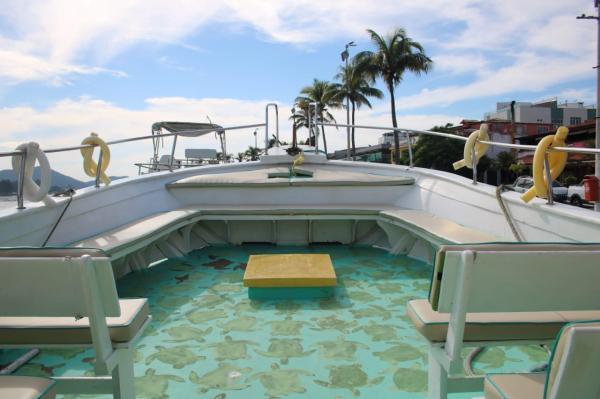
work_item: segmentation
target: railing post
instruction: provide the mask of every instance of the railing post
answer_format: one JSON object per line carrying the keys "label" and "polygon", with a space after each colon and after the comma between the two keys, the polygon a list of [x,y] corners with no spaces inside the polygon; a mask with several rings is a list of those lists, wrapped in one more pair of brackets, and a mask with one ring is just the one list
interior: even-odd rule
{"label": "railing post", "polygon": [[276,116],[276,146],[279,147],[279,125],[278,112],[278,108],[277,104],[274,104]]}
{"label": "railing post", "polygon": [[[319,143],[319,132],[317,122],[318,106],[318,102],[310,102],[308,108],[308,116],[309,132],[313,132],[312,133],[315,139],[315,150],[318,155]],[[313,119],[313,113],[311,113],[311,109],[315,110],[314,111],[314,122]]]}
{"label": "railing post", "polygon": [[408,149],[409,161],[409,167],[412,168],[413,166],[413,158],[411,141],[410,132],[407,130],[405,131]]}
{"label": "railing post", "polygon": [[171,152],[171,154],[169,162],[169,171],[171,172],[173,171],[173,167],[174,157],[176,146],[178,135],[174,135],[173,138],[173,144]]}
{"label": "railing post", "polygon": [[472,152],[471,154],[472,160],[473,180],[472,184],[476,185],[477,183],[477,167],[478,159],[476,149],[477,144],[477,140],[474,140],[472,148]]}
{"label": "railing post", "polygon": [[553,182],[549,165],[548,156],[548,152],[544,152],[544,169],[547,185],[547,203],[548,205],[552,205],[554,204],[553,195],[553,189],[552,191]]}
{"label": "railing post", "polygon": [[17,209],[25,209],[24,204],[24,197],[23,193],[24,189],[25,167],[26,167],[27,150],[25,147],[21,152],[19,163],[20,163],[20,167],[18,179],[17,196]]}
{"label": "railing post", "polygon": [[279,147],[279,126],[278,109],[278,105],[275,103],[268,103],[265,108],[265,155],[268,155],[269,133],[269,109],[271,106],[275,108],[276,124],[276,141],[275,145]]}
{"label": "railing post", "polygon": [[100,177],[102,164],[103,152],[101,147],[99,153],[99,158],[98,160],[96,173],[95,180],[95,188],[99,188],[100,184]]}

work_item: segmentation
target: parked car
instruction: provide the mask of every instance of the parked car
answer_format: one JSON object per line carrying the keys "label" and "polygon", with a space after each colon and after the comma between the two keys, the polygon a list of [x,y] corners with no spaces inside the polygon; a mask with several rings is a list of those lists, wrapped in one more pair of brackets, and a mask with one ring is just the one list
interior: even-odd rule
{"label": "parked car", "polygon": [[568,192],[567,194],[569,203],[576,206],[582,206],[588,203],[584,199],[584,192],[583,181],[576,185],[572,185],[568,187]]}
{"label": "parked car", "polygon": [[[530,189],[534,185],[532,177],[528,176],[519,176],[515,181],[509,188],[519,193],[523,193]],[[552,190],[554,200],[560,202],[566,202],[568,197],[568,188],[563,186],[562,184],[557,181],[553,181],[552,184],[553,185]]]}

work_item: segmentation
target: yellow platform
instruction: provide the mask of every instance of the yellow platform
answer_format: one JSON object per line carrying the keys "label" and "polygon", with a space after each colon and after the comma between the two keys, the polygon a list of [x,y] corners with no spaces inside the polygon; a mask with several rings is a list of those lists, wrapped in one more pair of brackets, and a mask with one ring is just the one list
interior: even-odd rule
{"label": "yellow platform", "polygon": [[329,254],[282,254],[280,255],[251,255],[248,262],[244,276],[244,286],[249,287],[260,287],[264,288],[281,287],[332,287],[337,285],[337,279]]}

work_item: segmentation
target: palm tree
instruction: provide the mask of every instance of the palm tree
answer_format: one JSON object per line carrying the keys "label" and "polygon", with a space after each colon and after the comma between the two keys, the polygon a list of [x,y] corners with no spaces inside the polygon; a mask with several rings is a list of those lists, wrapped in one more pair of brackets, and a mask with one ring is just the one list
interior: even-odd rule
{"label": "palm tree", "polygon": [[[365,105],[370,108],[372,107],[368,97],[383,98],[383,93],[378,89],[372,86],[374,80],[369,73],[364,61],[355,57],[347,66],[342,66],[335,78],[343,82],[334,85],[335,93],[332,98],[339,103],[348,98],[351,108],[351,124],[355,125],[355,111],[362,106]],[[355,137],[355,129],[353,126],[351,132],[352,150],[353,158],[356,152]]]}
{"label": "palm tree", "polygon": [[262,152],[260,149],[255,147],[249,146],[247,150],[245,152],[245,156],[247,160],[254,161],[258,160]]}
{"label": "palm tree", "polygon": [[[326,81],[314,79],[312,85],[304,87],[300,92],[300,96],[297,97],[295,101],[300,110],[301,108],[304,121],[308,112],[308,104],[313,102],[317,103],[318,117],[320,121],[331,123],[332,122],[336,122],[334,116],[329,112],[328,108],[336,108],[341,106],[340,102],[335,100],[335,85]],[[324,126],[321,126],[321,130],[323,138],[324,150],[327,155],[327,144]]]}
{"label": "palm tree", "polygon": [[[408,37],[406,32],[403,28],[398,28],[386,37],[384,37],[372,30],[367,30],[370,36],[372,42],[376,48],[376,52],[366,51],[359,53],[356,57],[367,62],[369,73],[374,77],[381,77],[385,84],[390,94],[390,101],[393,127],[397,128],[397,123],[395,107],[395,97],[394,92],[395,88],[401,81],[405,72],[409,71],[419,75],[422,73],[427,73],[432,67],[433,61],[426,55],[422,45]],[[398,131],[394,131],[394,140],[396,163],[399,164],[400,153],[399,152],[399,140]]]}

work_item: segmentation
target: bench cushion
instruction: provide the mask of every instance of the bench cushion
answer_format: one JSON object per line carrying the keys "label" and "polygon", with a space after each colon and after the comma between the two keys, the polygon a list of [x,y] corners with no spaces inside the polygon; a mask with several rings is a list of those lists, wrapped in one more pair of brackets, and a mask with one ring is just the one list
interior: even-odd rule
{"label": "bench cushion", "polygon": [[75,247],[99,248],[113,255],[117,253],[125,247],[137,244],[144,245],[146,239],[153,241],[155,235],[162,230],[172,231],[180,227],[188,218],[193,216],[199,212],[193,208],[183,208],[181,209],[152,215],[116,228],[96,236],[84,240],[74,244]]}
{"label": "bench cushion", "polygon": [[[569,322],[593,319],[600,319],[600,311],[563,311],[559,312],[516,312],[476,313],[467,314],[464,336],[465,341],[541,340],[550,340],[555,338],[562,327]],[[447,336],[450,313],[440,313],[432,309],[431,305],[427,299],[411,300],[407,306],[407,314],[418,331],[431,342],[444,342]]]}
{"label": "bench cushion", "polygon": [[524,374],[490,374],[486,375],[484,385],[485,399],[542,399],[543,397],[546,377],[546,373],[526,373]]}
{"label": "bench cushion", "polygon": [[472,228],[466,227],[447,219],[419,210],[396,209],[392,210],[381,211],[381,216],[385,219],[390,219],[401,223],[418,235],[430,241],[435,242],[440,241],[448,243],[481,243],[498,241],[499,237]]}
{"label": "bench cushion", "polygon": [[35,258],[44,257],[80,257],[84,255],[88,255],[92,257],[100,257],[102,258],[107,257],[106,253],[100,249],[83,247],[75,248],[49,247],[40,248],[40,247],[9,247],[5,248],[0,248],[0,258],[21,257]]}
{"label": "bench cushion", "polygon": [[[92,341],[88,318],[75,319],[70,317],[0,317],[0,343],[10,345],[60,344],[92,344]],[[144,323],[149,317],[149,310],[146,298],[119,300],[122,316],[106,318],[112,342],[119,343],[128,342],[133,339]]]}
{"label": "bench cushion", "polygon": [[[289,178],[289,167],[275,167],[245,171],[206,174],[188,177],[166,185],[169,189],[209,187],[235,188],[240,187],[263,187],[316,186],[334,187],[341,186],[397,186],[414,184],[414,179],[410,177],[380,175],[371,173],[355,172],[349,172],[341,168],[331,168],[317,167],[307,164],[302,166],[302,170],[313,173],[311,177],[303,177]],[[284,177],[273,177],[275,176],[286,176]]]}
{"label": "bench cushion", "polygon": [[21,399],[51,399],[55,398],[55,381],[47,378],[6,375],[7,376],[0,376],[0,398]]}

